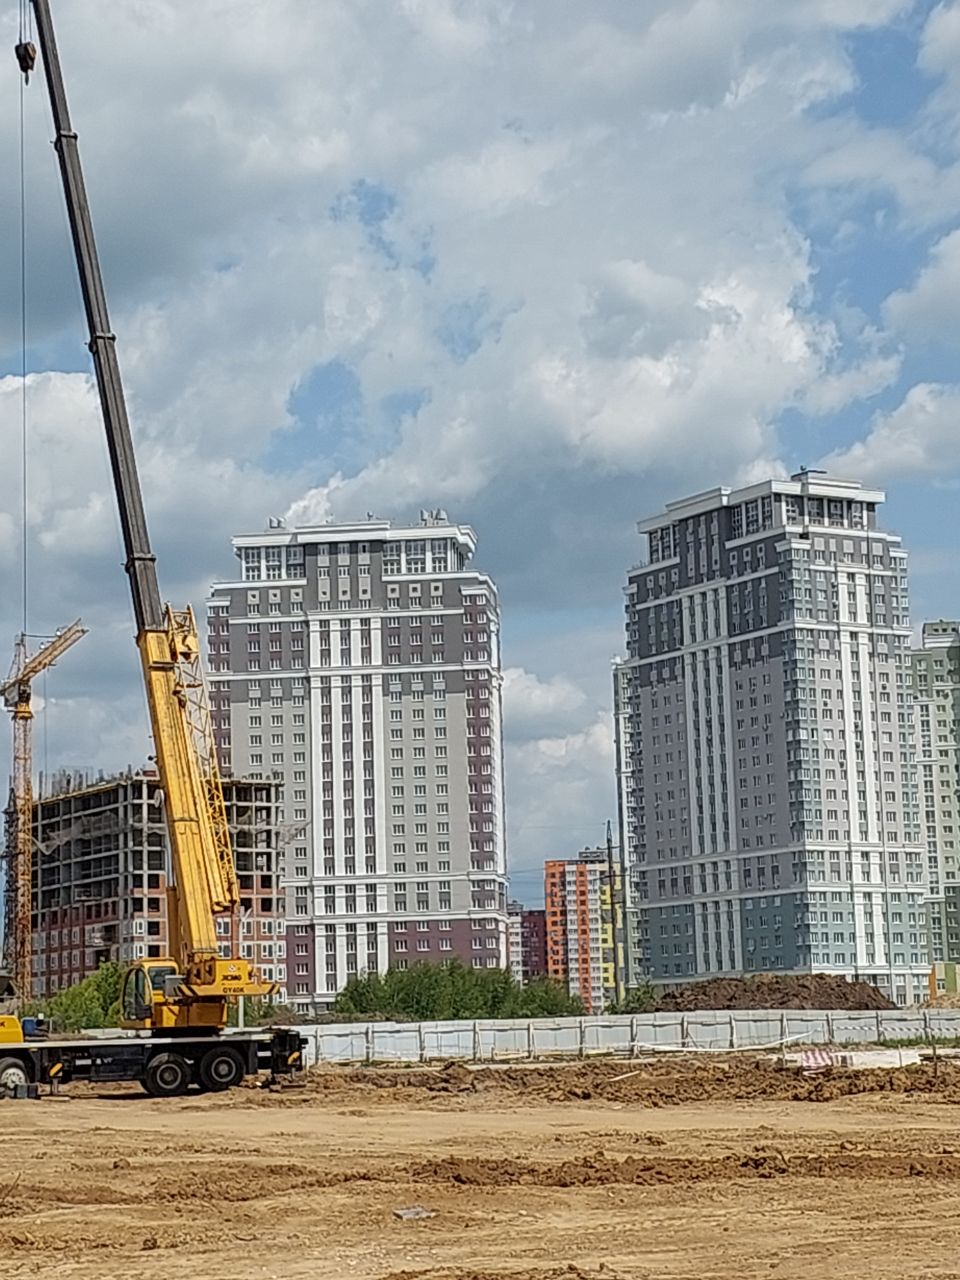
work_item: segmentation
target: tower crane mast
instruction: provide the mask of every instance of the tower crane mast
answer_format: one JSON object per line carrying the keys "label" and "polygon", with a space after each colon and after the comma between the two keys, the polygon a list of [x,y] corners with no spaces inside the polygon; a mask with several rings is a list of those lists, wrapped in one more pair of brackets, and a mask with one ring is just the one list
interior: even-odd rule
{"label": "tower crane mast", "polygon": [[3,968],[12,980],[17,999],[28,998],[32,991],[32,906],[33,852],[32,682],[88,632],[79,619],[60,631],[35,654],[28,657],[27,636],[22,633],[17,640],[11,677],[0,687],[0,694],[13,717],[13,820],[8,829],[4,906]]}

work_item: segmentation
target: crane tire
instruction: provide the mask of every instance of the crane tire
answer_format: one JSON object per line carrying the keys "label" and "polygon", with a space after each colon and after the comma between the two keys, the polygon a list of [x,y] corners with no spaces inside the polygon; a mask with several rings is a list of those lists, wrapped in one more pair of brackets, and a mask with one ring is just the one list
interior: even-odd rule
{"label": "crane tire", "polygon": [[0,1096],[12,1090],[21,1085],[25,1085],[30,1082],[30,1074],[28,1068],[22,1060],[14,1057],[2,1057],[0,1061]]}
{"label": "crane tire", "polygon": [[236,1086],[243,1080],[245,1073],[244,1063],[240,1055],[234,1049],[226,1047],[217,1047],[207,1052],[200,1063],[199,1071],[201,1086],[207,1090],[217,1092],[226,1090]]}
{"label": "crane tire", "polygon": [[190,1085],[192,1076],[190,1064],[180,1054],[164,1053],[155,1056],[148,1063],[141,1083],[147,1092],[153,1097],[172,1097],[184,1094]]}

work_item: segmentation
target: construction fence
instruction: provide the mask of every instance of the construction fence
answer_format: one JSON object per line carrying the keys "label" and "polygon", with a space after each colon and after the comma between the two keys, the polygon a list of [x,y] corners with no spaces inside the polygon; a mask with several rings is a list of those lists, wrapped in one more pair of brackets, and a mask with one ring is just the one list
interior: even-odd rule
{"label": "construction fence", "polygon": [[907,1040],[960,1040],[960,1010],[917,1009],[879,1011],[739,1010],[570,1018],[423,1022],[415,1023],[369,1022],[311,1025],[296,1028],[306,1037],[308,1061],[312,1064],[412,1063],[441,1060],[496,1062],[572,1059],[603,1056],[631,1058],[654,1052],[716,1052],[778,1047],[785,1045],[889,1044]]}

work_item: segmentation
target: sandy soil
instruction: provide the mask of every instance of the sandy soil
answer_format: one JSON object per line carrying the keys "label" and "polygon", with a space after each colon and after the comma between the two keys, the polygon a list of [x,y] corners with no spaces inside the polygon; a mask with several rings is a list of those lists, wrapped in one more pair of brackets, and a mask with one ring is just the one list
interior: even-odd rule
{"label": "sandy soil", "polygon": [[[944,1064],[936,1078],[929,1068],[799,1079],[770,1065],[672,1062],[646,1065],[607,1063],[545,1069],[322,1072],[300,1089],[157,1101],[126,1088],[76,1089],[69,1098],[1,1103],[0,1244],[3,1276],[95,1280],[248,1280],[352,1277],[356,1280],[664,1280],[763,1277],[775,1280],[960,1278],[960,1067]],[[419,1204],[432,1213],[421,1220],[399,1220],[394,1210]]]}

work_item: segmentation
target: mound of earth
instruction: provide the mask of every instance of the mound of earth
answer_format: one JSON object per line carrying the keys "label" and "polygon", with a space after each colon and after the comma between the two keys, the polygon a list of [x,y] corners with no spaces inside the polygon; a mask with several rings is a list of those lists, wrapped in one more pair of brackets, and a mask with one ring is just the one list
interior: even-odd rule
{"label": "mound of earth", "polygon": [[760,974],[746,979],[718,978],[690,984],[665,991],[657,1000],[656,1011],[691,1012],[701,1010],[798,1009],[844,1010],[875,1010],[892,1009],[897,1007],[874,986],[865,982],[850,982],[839,976],[820,974],[793,976],[770,974]]}
{"label": "mound of earth", "polygon": [[356,1114],[367,1115],[366,1108],[379,1105],[467,1110],[590,1102],[653,1109],[708,1103],[808,1102],[823,1103],[863,1094],[924,1095],[931,1101],[954,1105],[960,1103],[960,1068],[951,1061],[907,1067],[864,1071],[835,1068],[807,1077],[794,1070],[784,1070],[771,1058],[751,1059],[743,1055],[692,1059],[670,1054],[669,1059],[630,1064],[611,1060],[542,1065],[421,1068],[369,1067],[352,1069],[318,1068],[307,1074],[302,1091],[279,1096],[234,1090],[222,1106],[301,1106],[363,1104]]}

